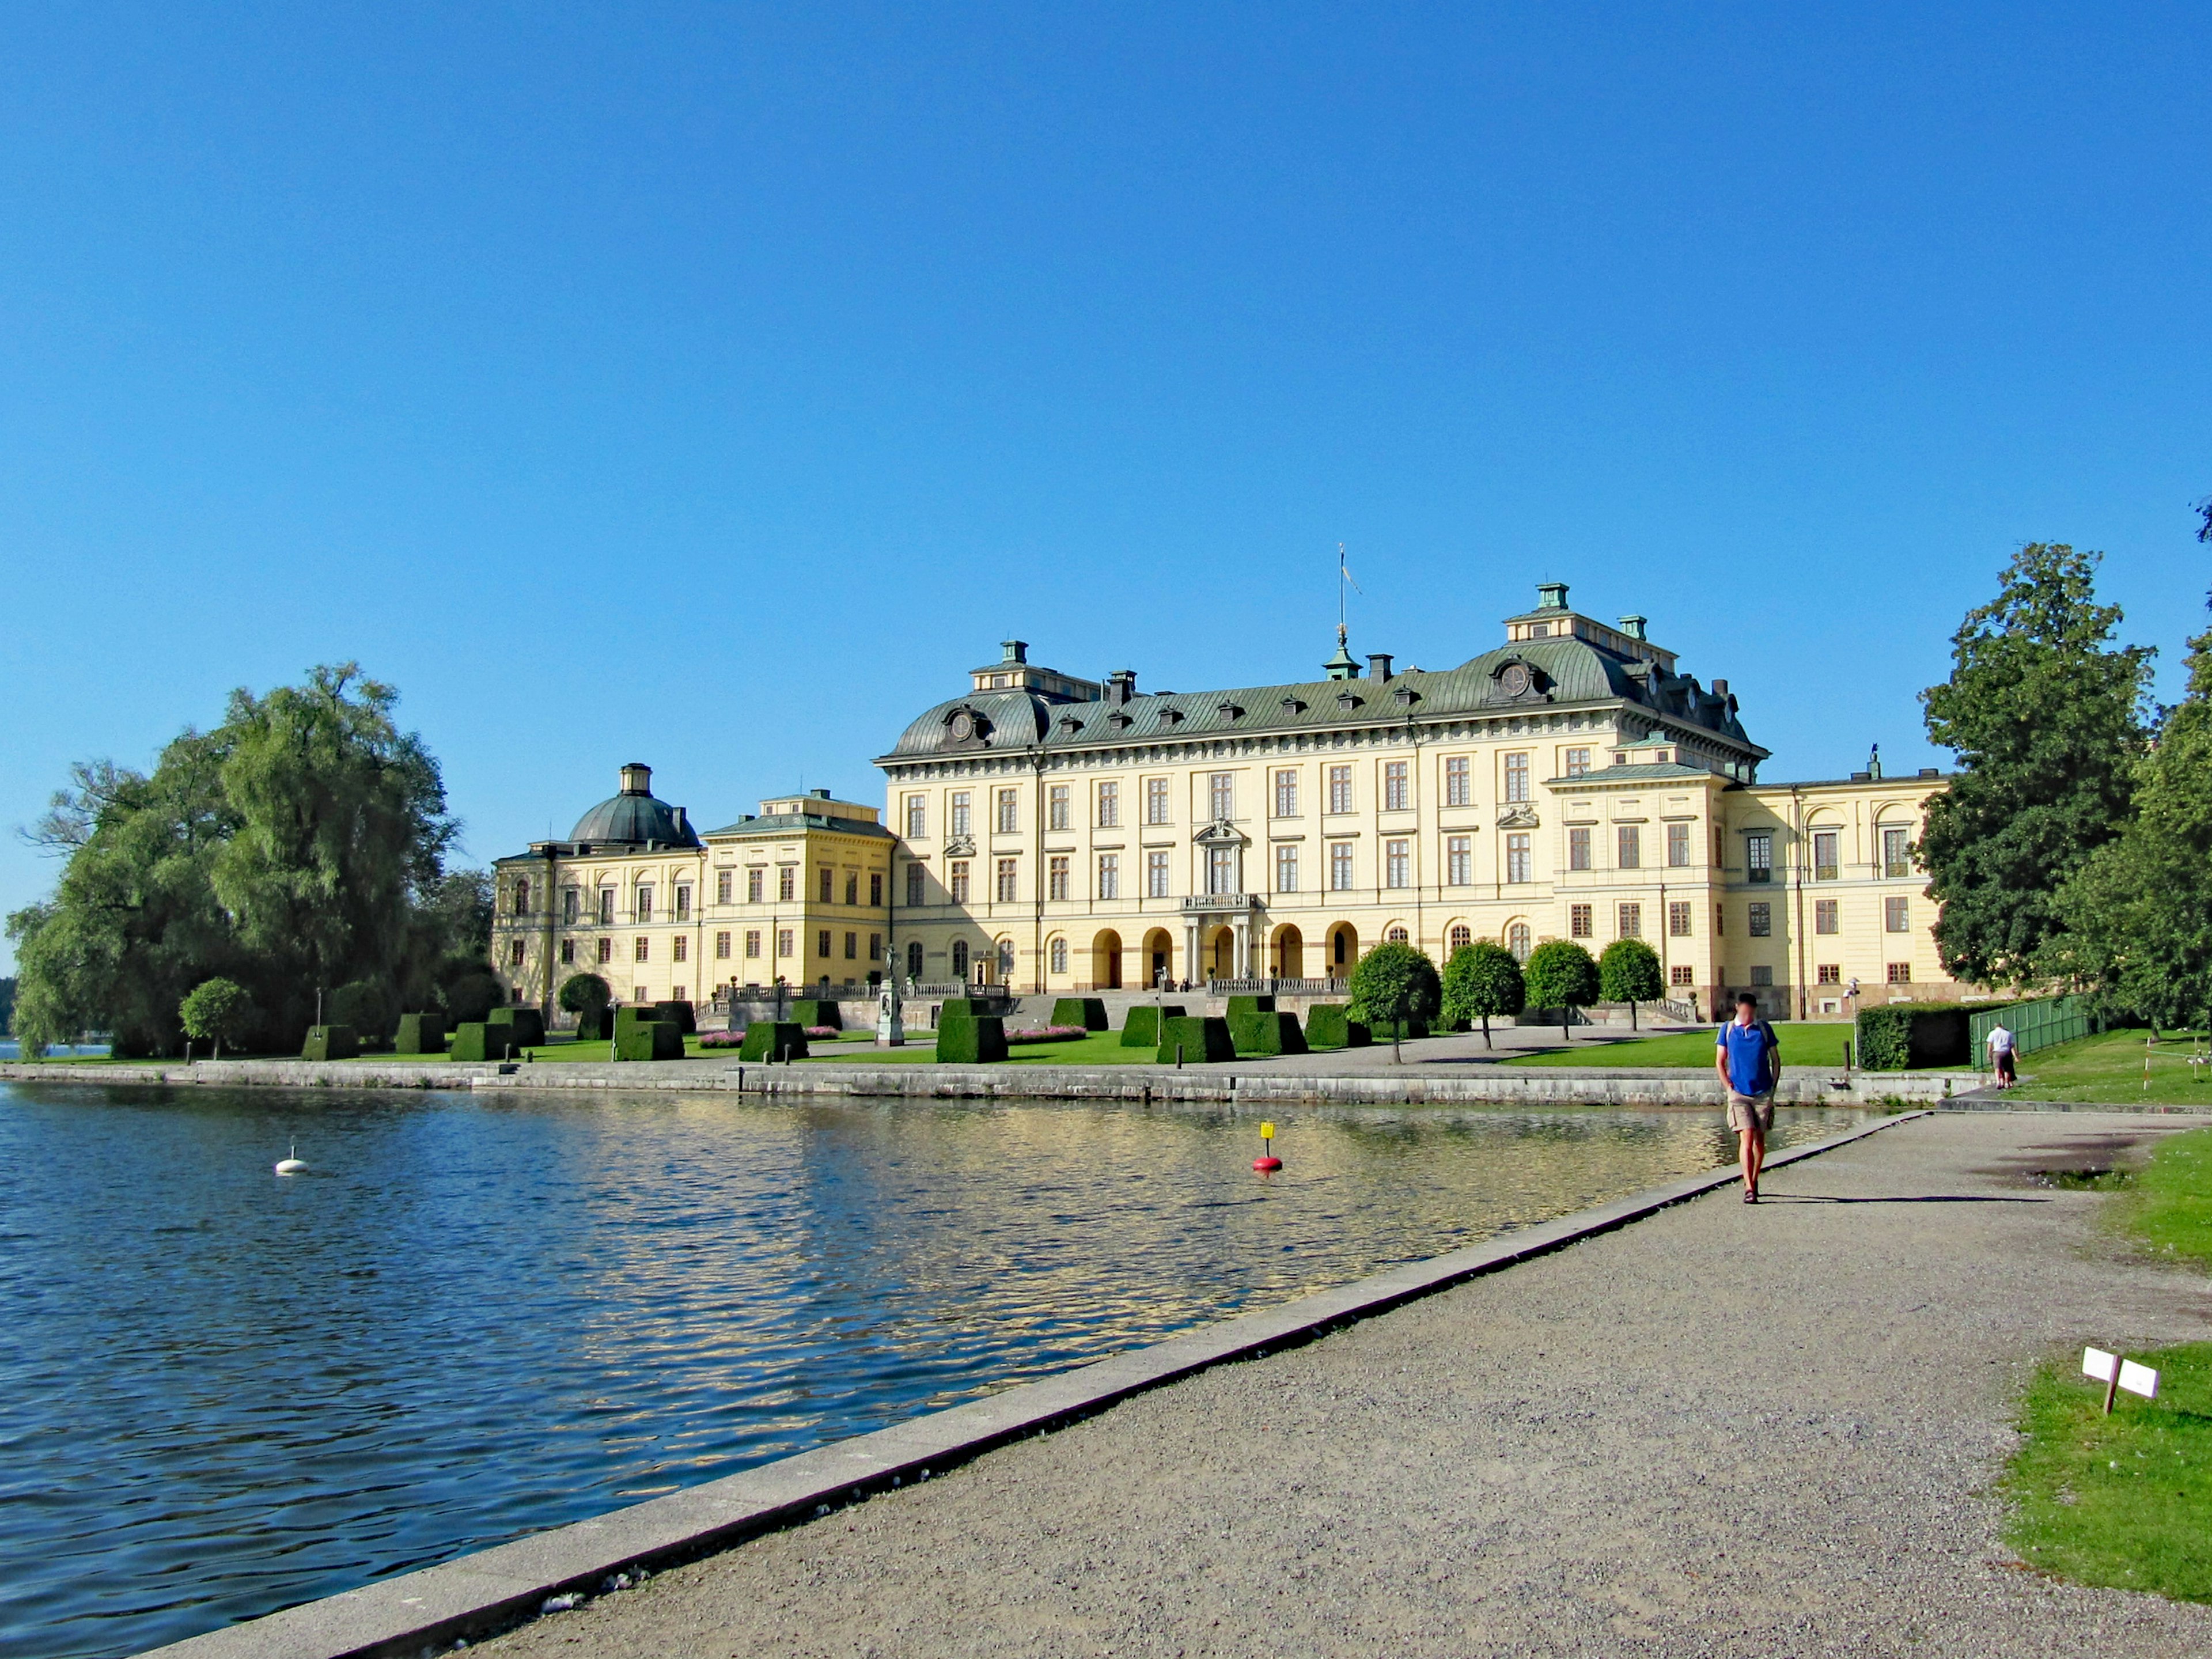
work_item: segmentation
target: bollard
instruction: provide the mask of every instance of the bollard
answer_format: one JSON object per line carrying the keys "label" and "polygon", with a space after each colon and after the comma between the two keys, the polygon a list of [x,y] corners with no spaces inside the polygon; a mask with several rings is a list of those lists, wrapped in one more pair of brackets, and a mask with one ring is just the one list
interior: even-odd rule
{"label": "bollard", "polygon": [[1182,1069],[1184,1062],[1184,1044],[1178,1042],[1176,1048],[1176,1069]]}

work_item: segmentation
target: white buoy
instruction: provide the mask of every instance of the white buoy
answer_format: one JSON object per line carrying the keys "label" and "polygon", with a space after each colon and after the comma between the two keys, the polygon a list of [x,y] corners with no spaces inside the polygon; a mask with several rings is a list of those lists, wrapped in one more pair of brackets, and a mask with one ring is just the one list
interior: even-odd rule
{"label": "white buoy", "polygon": [[298,1158],[296,1153],[296,1143],[293,1143],[291,1155],[274,1164],[274,1172],[281,1176],[306,1172],[309,1167],[305,1162]]}

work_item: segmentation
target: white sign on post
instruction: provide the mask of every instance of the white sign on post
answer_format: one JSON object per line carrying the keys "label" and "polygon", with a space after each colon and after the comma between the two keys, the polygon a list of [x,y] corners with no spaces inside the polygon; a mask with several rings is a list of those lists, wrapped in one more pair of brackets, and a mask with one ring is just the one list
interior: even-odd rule
{"label": "white sign on post", "polygon": [[2107,1414],[2111,1412],[2117,1390],[2123,1388],[2148,1399],[2155,1399],[2158,1376],[2157,1370],[2094,1347],[2085,1347],[2082,1363],[2083,1375],[2106,1384],[2104,1408]]}
{"label": "white sign on post", "polygon": [[2156,1370],[2131,1361],[2123,1360],[2118,1368],[2118,1386],[2148,1399],[2156,1398],[2158,1375]]}
{"label": "white sign on post", "polygon": [[2084,1375],[2100,1382],[2113,1382],[2118,1360],[2117,1355],[2087,1346],[2084,1352],[2082,1370]]}

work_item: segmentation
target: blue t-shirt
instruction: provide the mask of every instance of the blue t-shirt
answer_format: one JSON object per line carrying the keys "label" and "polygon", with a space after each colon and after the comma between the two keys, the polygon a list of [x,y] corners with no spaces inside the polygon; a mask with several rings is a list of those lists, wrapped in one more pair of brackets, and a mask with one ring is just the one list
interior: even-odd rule
{"label": "blue t-shirt", "polygon": [[1768,1092],[1773,1085],[1768,1056],[1778,1048],[1778,1040],[1768,1022],[1761,1018],[1745,1027],[1732,1019],[1720,1028],[1717,1045],[1723,1053],[1731,1090],[1739,1095],[1755,1096]]}

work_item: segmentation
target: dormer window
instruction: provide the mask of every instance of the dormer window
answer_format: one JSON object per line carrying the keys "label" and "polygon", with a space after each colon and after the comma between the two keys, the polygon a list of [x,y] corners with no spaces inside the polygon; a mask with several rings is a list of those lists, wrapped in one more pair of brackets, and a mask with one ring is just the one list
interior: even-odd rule
{"label": "dormer window", "polygon": [[1552,626],[1547,623],[1538,623],[1529,625],[1528,637],[1534,639],[1547,638],[1550,635]]}
{"label": "dormer window", "polygon": [[1006,688],[1007,684],[1007,677],[1003,674],[995,674],[991,677],[990,683],[991,688],[994,690]]}
{"label": "dormer window", "polygon": [[1672,760],[1672,750],[1664,748],[1653,750],[1652,758],[1653,763],[1662,764],[1670,763]]}

